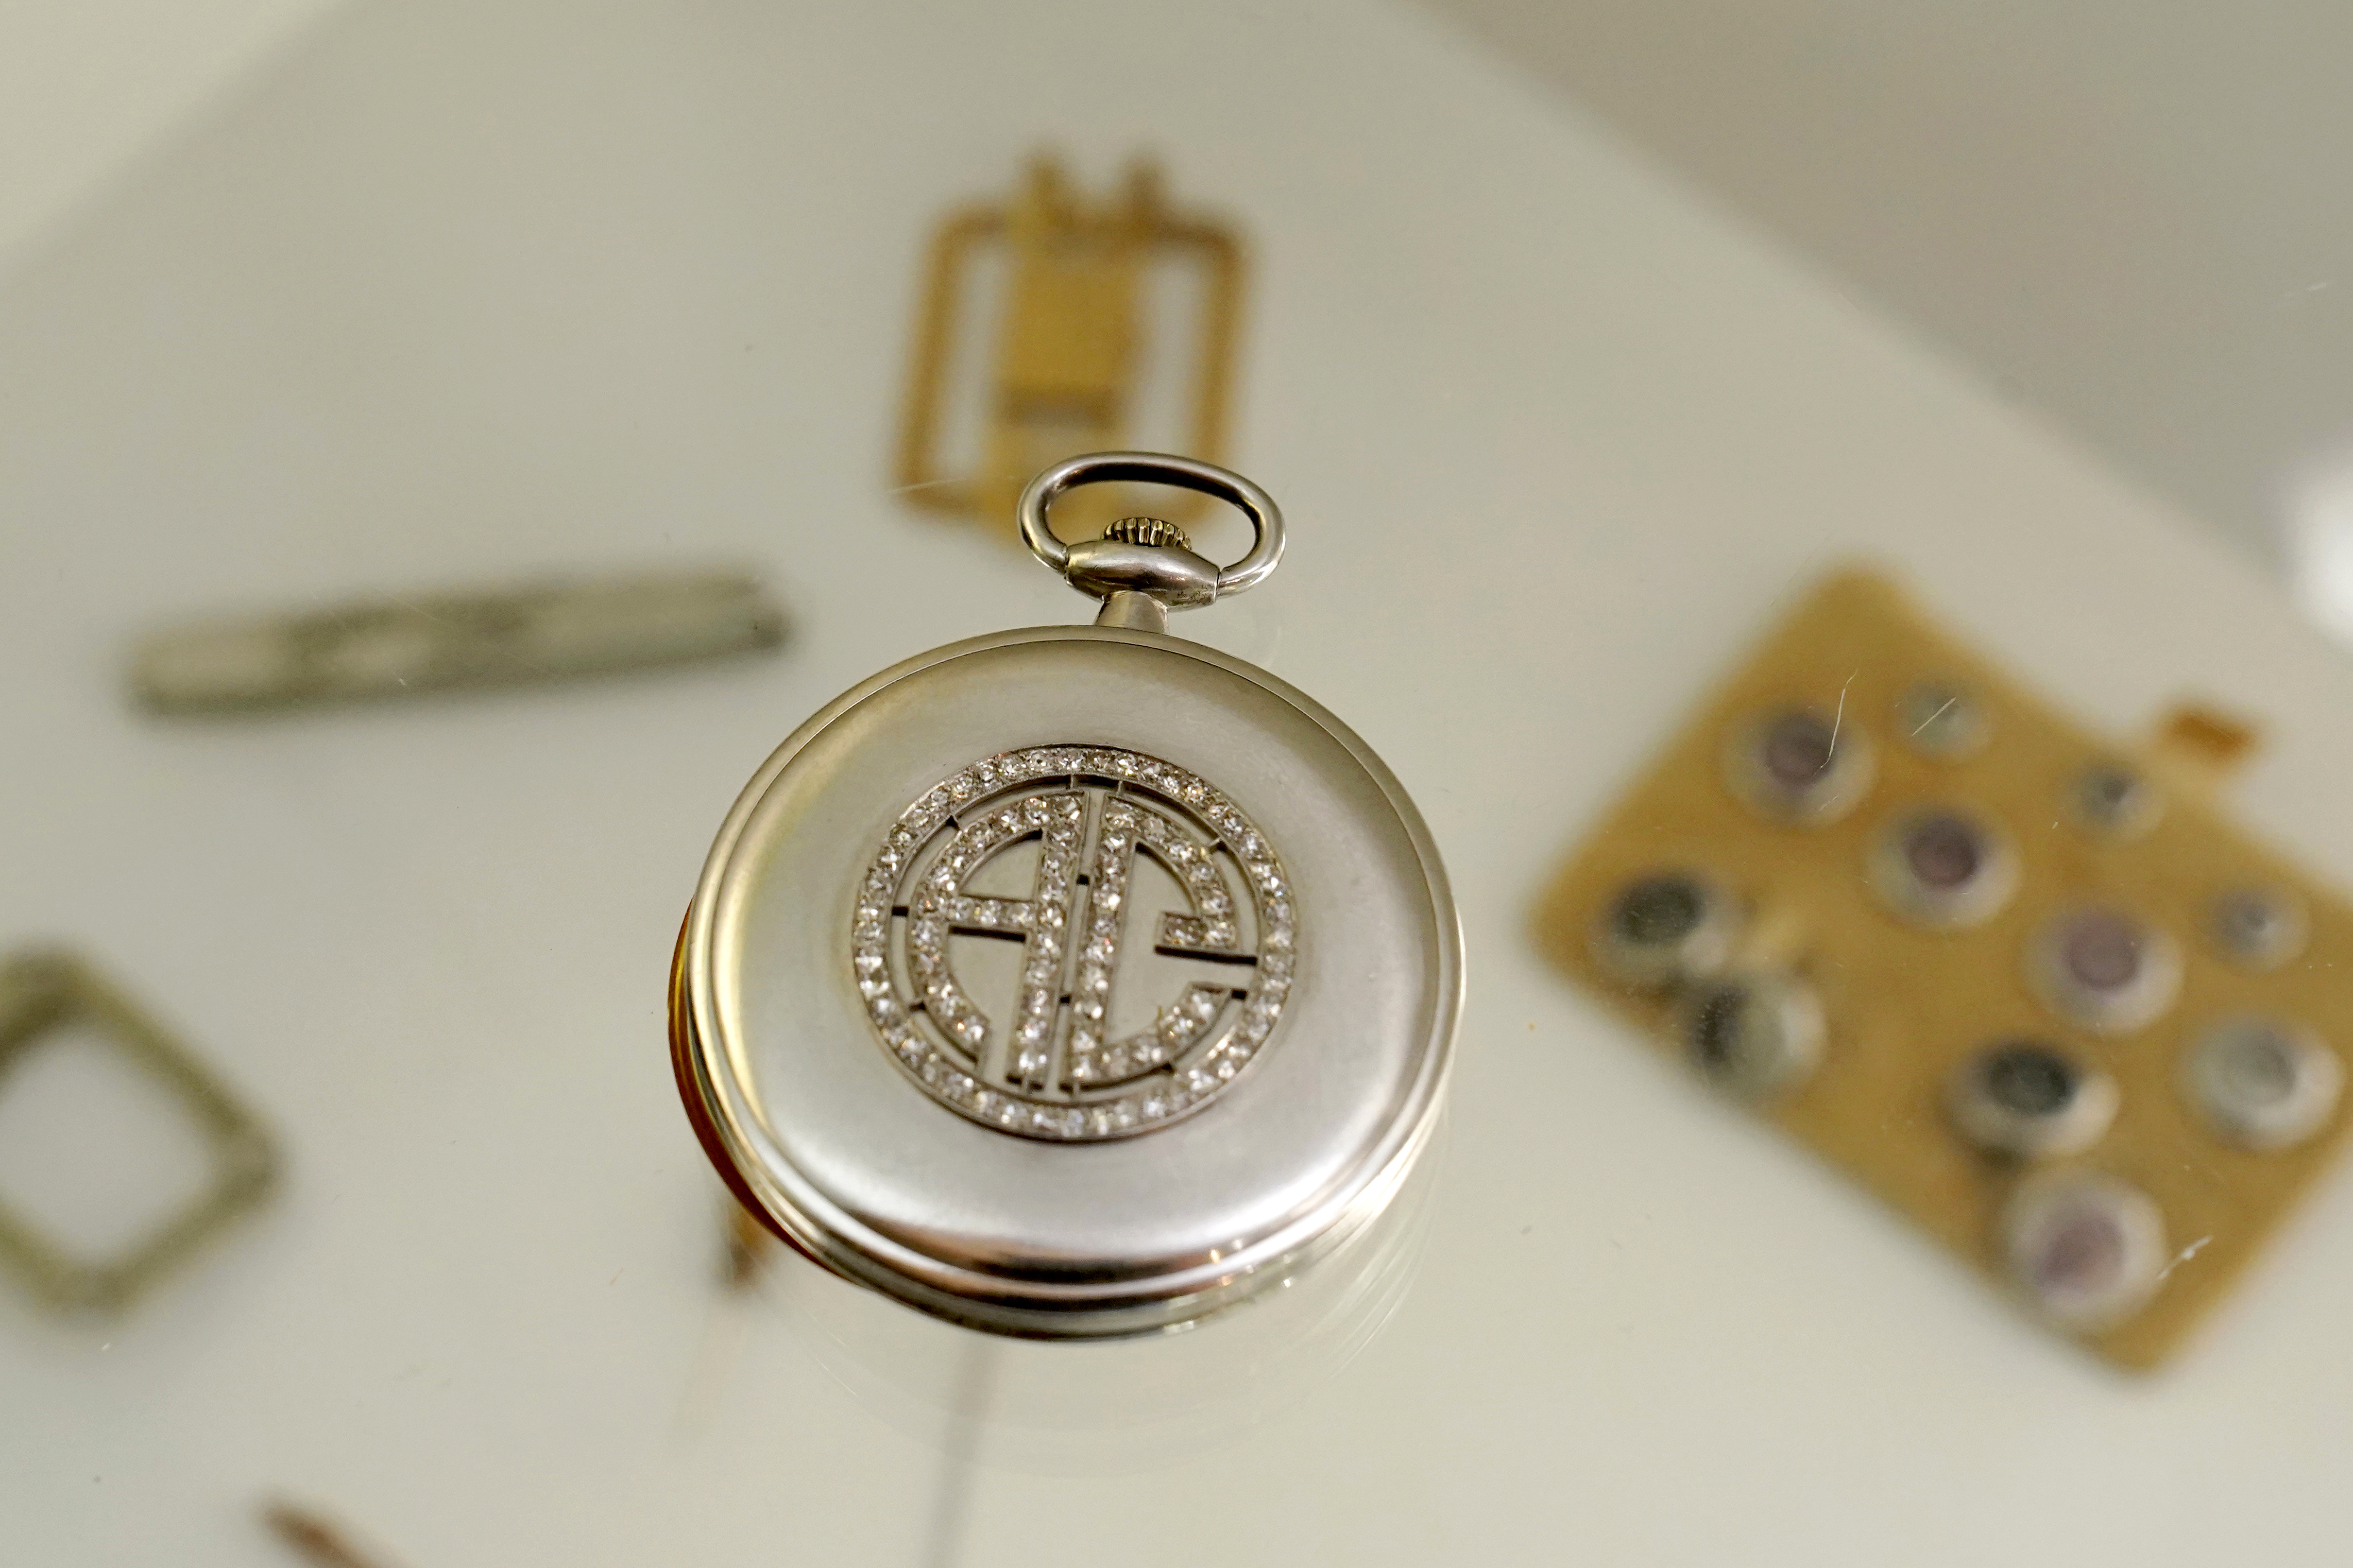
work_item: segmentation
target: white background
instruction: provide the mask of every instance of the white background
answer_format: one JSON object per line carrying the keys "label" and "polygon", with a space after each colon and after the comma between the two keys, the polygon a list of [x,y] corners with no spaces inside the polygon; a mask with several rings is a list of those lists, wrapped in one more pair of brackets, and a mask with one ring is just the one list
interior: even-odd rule
{"label": "white background", "polygon": [[[2340,1306],[2353,1282],[2353,1193],[2337,1182],[2176,1372],[2130,1384],[2051,1342],[1805,1155],[1708,1103],[1531,957],[1523,927],[1544,870],[1789,591],[1858,551],[1894,563],[1951,618],[2096,723],[2121,731],[2188,688],[2259,714],[2274,740],[2245,791],[2251,818],[2341,879],[2353,875],[2345,668],[2250,566],[1789,261],[1698,206],[1586,123],[1420,13],[1340,0],[1264,5],[918,7],[418,5],[343,11],[72,212],[26,230],[0,279],[0,706],[8,729],[0,937],[61,936],[86,949],[197,1042],[284,1135],[286,1194],[219,1255],[113,1328],[63,1327],[0,1295],[0,1510],[11,1554],[33,1563],[279,1563],[251,1509],[280,1490],[328,1507],[413,1563],[1325,1562],[2325,1563],[2353,1428]],[[1411,1291],[1361,1354],[1254,1397],[1247,1320],[1084,1363],[995,1352],[800,1271],[738,1310],[714,1304],[711,1184],[674,1104],[659,1030],[668,947],[710,831],[765,749],[838,689],[923,646],[1084,608],[1001,543],[911,514],[884,479],[922,241],[948,204],[996,192],[1039,143],[1069,147],[1094,180],[1140,147],[1249,228],[1256,254],[1239,458],[1291,513],[1294,553],[1267,587],[1186,627],[1274,669],[1356,724],[1420,801],[1458,882],[1473,974],[1451,1124]],[[669,561],[745,560],[770,568],[799,631],[777,660],[590,687],[266,722],[156,724],[122,701],[125,637],[168,615]],[[1116,1385],[1225,1348],[1218,1421],[1131,1424]],[[1068,1377],[1088,1462],[953,1410],[1028,1411]]]}

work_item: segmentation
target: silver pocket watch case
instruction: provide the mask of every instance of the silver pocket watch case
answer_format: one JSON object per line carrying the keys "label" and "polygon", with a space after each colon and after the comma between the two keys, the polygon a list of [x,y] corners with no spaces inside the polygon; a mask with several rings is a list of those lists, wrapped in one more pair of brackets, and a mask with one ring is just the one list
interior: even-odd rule
{"label": "silver pocket watch case", "polygon": [[[1207,463],[1146,454],[1095,454],[1048,469],[1022,498],[1022,530],[1034,552],[1105,605],[1098,624],[1006,631],[931,650],[863,681],[800,726],[753,777],[722,826],[695,893],[674,963],[670,1032],[681,1090],[703,1146],[738,1199],[792,1246],[841,1275],[965,1326],[1030,1338],[1092,1338],[1166,1330],[1242,1299],[1345,1243],[1388,1205],[1434,1126],[1462,998],[1462,941],[1440,863],[1414,805],[1371,750],[1327,710],[1263,670],[1165,631],[1167,609],[1198,607],[1262,581],[1282,552],[1281,514],[1256,485]],[[1065,489],[1108,479],[1180,485],[1234,503],[1258,530],[1250,554],[1222,569],[1194,555],[1179,531],[1142,519],[1075,547],[1052,536],[1047,511]]]}

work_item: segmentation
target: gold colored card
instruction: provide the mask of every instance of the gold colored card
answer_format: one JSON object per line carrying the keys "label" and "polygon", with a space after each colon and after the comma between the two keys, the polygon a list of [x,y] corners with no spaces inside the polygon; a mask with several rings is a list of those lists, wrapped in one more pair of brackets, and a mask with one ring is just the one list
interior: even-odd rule
{"label": "gold colored card", "polygon": [[2345,1142],[2342,1050],[2353,1043],[2353,906],[2232,825],[2211,799],[2214,780],[2253,743],[2243,725],[2191,709],[2134,749],[2105,744],[1930,622],[1888,581],[1857,571],[1822,584],[1712,698],[1574,853],[1539,905],[1535,935],[1548,957],[1715,1082],[1833,1162],[2064,1332],[2127,1368],[2157,1365],[2227,1293]]}

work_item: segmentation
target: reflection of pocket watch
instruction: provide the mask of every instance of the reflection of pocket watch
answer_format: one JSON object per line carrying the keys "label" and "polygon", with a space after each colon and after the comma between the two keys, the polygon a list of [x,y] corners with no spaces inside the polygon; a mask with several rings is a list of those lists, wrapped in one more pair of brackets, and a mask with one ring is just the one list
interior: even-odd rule
{"label": "reflection of pocket watch", "polygon": [[[1104,605],[1095,625],[1001,632],[931,651],[866,680],[807,721],[758,771],[722,827],[693,900],[674,966],[670,1034],[681,1090],[703,1145],[739,1199],[795,1246],[843,1275],[977,1329],[1043,1337],[1109,1336],[1179,1324],[1273,1282],[1350,1237],[1388,1203],[1433,1126],[1461,1004],[1461,940],[1441,867],[1413,805],[1362,740],[1300,693],[1250,665],[1166,633],[1167,614],[1255,586],[1280,560],[1283,524],[1266,493],[1236,474],[1189,458],[1102,453],[1048,469],[1022,497],[1021,529],[1034,552]],[[1250,517],[1257,538],[1242,562],[1220,569],[1193,552],[1178,531],[1141,519],[1074,546],[1052,535],[1047,510],[1069,488],[1102,480],[1176,485],[1224,499]]]}

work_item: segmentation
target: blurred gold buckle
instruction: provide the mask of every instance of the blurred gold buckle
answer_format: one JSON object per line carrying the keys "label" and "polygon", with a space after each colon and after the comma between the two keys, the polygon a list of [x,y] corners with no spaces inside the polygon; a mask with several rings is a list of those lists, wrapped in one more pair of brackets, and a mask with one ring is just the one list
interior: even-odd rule
{"label": "blurred gold buckle", "polygon": [[[1242,247],[1229,227],[1166,206],[1157,167],[1139,160],[1114,195],[1097,203],[1079,195],[1052,158],[1039,157],[1013,201],[968,206],[949,214],[934,235],[902,427],[897,484],[911,501],[926,509],[976,516],[1011,529],[1017,501],[1029,476],[1074,454],[1127,447],[1143,364],[1183,363],[1187,425],[1176,450],[1216,462],[1224,442],[1243,277]],[[966,319],[980,293],[977,268],[992,247],[1003,253],[1004,272],[985,384],[980,449],[974,472],[951,475],[943,450],[952,374],[959,345],[976,338]],[[1147,270],[1157,260],[1189,258],[1200,268],[1203,288],[1189,352],[1179,354],[1149,343]],[[1125,502],[1107,495],[1086,500],[1109,521]]]}
{"label": "blurred gold buckle", "polygon": [[268,1194],[277,1175],[274,1146],[259,1123],[195,1056],[74,956],[55,951],[21,952],[0,963],[0,1091],[5,1091],[6,1073],[60,1029],[78,1023],[164,1089],[207,1137],[212,1175],[207,1186],[128,1250],[109,1259],[84,1260],[26,1217],[0,1203],[0,1261],[14,1268],[43,1303],[60,1310],[117,1311],[126,1307]]}

